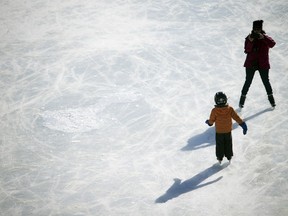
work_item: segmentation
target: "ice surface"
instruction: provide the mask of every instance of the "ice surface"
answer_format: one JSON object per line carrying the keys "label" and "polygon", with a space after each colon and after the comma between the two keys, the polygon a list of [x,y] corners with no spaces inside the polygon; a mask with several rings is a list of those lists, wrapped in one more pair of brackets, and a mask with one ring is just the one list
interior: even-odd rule
{"label": "ice surface", "polygon": [[[123,0],[19,1],[3,0],[0,9],[0,86],[1,90],[0,105],[0,215],[58,215],[145,216],[174,215],[271,216],[288,215],[287,180],[288,176],[287,155],[288,151],[287,100],[288,96],[287,29],[287,1],[236,1],[165,0],[155,1]],[[234,123],[233,138],[235,156],[231,165],[220,167],[216,165],[215,153],[214,128],[208,128],[205,122],[214,104],[212,99],[217,91],[224,91],[229,97],[229,103],[236,109],[245,75],[243,65],[245,57],[243,50],[244,39],[251,30],[252,20],[263,19],[265,31],[278,42],[270,52],[271,69],[270,76],[277,106],[275,110],[271,110],[260,77],[256,74],[248,95],[246,105],[239,114],[248,122],[248,135],[243,136],[241,129]]]}

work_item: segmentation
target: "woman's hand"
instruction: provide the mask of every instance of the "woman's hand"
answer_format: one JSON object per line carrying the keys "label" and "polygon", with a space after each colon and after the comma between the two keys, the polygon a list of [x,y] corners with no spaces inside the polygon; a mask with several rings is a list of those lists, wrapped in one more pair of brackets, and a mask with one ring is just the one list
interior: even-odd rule
{"label": "woman's hand", "polygon": [[264,39],[264,35],[261,33],[259,33],[259,39]]}
{"label": "woman's hand", "polygon": [[254,40],[254,38],[250,36],[252,35],[250,34],[249,34],[248,38],[252,43]]}

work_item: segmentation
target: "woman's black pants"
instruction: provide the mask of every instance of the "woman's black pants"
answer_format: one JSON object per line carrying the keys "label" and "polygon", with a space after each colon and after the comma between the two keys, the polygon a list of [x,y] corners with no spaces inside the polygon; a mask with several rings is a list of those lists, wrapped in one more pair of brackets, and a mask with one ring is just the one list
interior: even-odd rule
{"label": "woman's black pants", "polygon": [[248,92],[250,86],[253,80],[256,70],[258,70],[263,84],[266,90],[267,95],[272,95],[273,93],[271,85],[269,79],[269,69],[260,69],[250,68],[246,68],[246,79],[241,92],[242,95],[246,95]]}

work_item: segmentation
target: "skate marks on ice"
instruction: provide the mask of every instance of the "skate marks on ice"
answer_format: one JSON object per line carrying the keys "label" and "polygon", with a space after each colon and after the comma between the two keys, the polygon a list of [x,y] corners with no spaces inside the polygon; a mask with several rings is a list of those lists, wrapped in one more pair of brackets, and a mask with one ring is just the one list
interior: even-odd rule
{"label": "skate marks on ice", "polygon": [[[56,130],[68,133],[85,132],[93,130],[107,127],[117,121],[118,115],[115,114],[113,107],[119,107],[123,103],[126,107],[132,104],[137,102],[141,98],[141,94],[127,92],[125,93],[116,93],[112,95],[104,97],[98,100],[96,104],[86,107],[71,108],[56,110],[48,110],[44,111],[41,115],[43,123],[42,124],[49,129]],[[113,110],[111,112],[111,106]]]}
{"label": "skate marks on ice", "polygon": [[217,163],[208,168],[191,178],[183,182],[182,183],[181,179],[175,178],[174,181],[173,185],[166,191],[166,193],[155,200],[155,203],[165,203],[168,201],[181,195],[192,191],[209,185],[217,182],[223,178],[222,176],[208,182],[201,184],[202,182],[229,166],[229,163],[226,163],[222,165],[222,166]]}

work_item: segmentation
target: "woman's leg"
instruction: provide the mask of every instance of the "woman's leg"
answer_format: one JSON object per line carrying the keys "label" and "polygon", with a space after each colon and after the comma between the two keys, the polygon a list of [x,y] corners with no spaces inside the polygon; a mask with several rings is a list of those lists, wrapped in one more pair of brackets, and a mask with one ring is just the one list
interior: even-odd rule
{"label": "woman's leg", "polygon": [[254,77],[255,73],[256,70],[253,68],[246,68],[246,77],[245,82],[242,89],[241,93],[246,96],[246,93],[247,95],[249,89]]}
{"label": "woman's leg", "polygon": [[254,77],[255,73],[256,70],[253,68],[246,68],[246,75],[245,82],[242,89],[241,94],[240,100],[239,103],[239,107],[242,108],[244,107],[244,105],[246,98],[246,94],[247,94]]}
{"label": "woman's leg", "polygon": [[273,94],[273,92],[269,79],[269,69],[261,69],[260,71],[259,69],[260,76],[266,91],[267,95],[268,95],[268,99],[272,107],[275,107],[276,106]]}
{"label": "woman's leg", "polygon": [[261,79],[266,90],[267,94],[268,95],[272,95],[273,93],[271,85],[269,79],[269,69],[260,69],[259,71]]}

